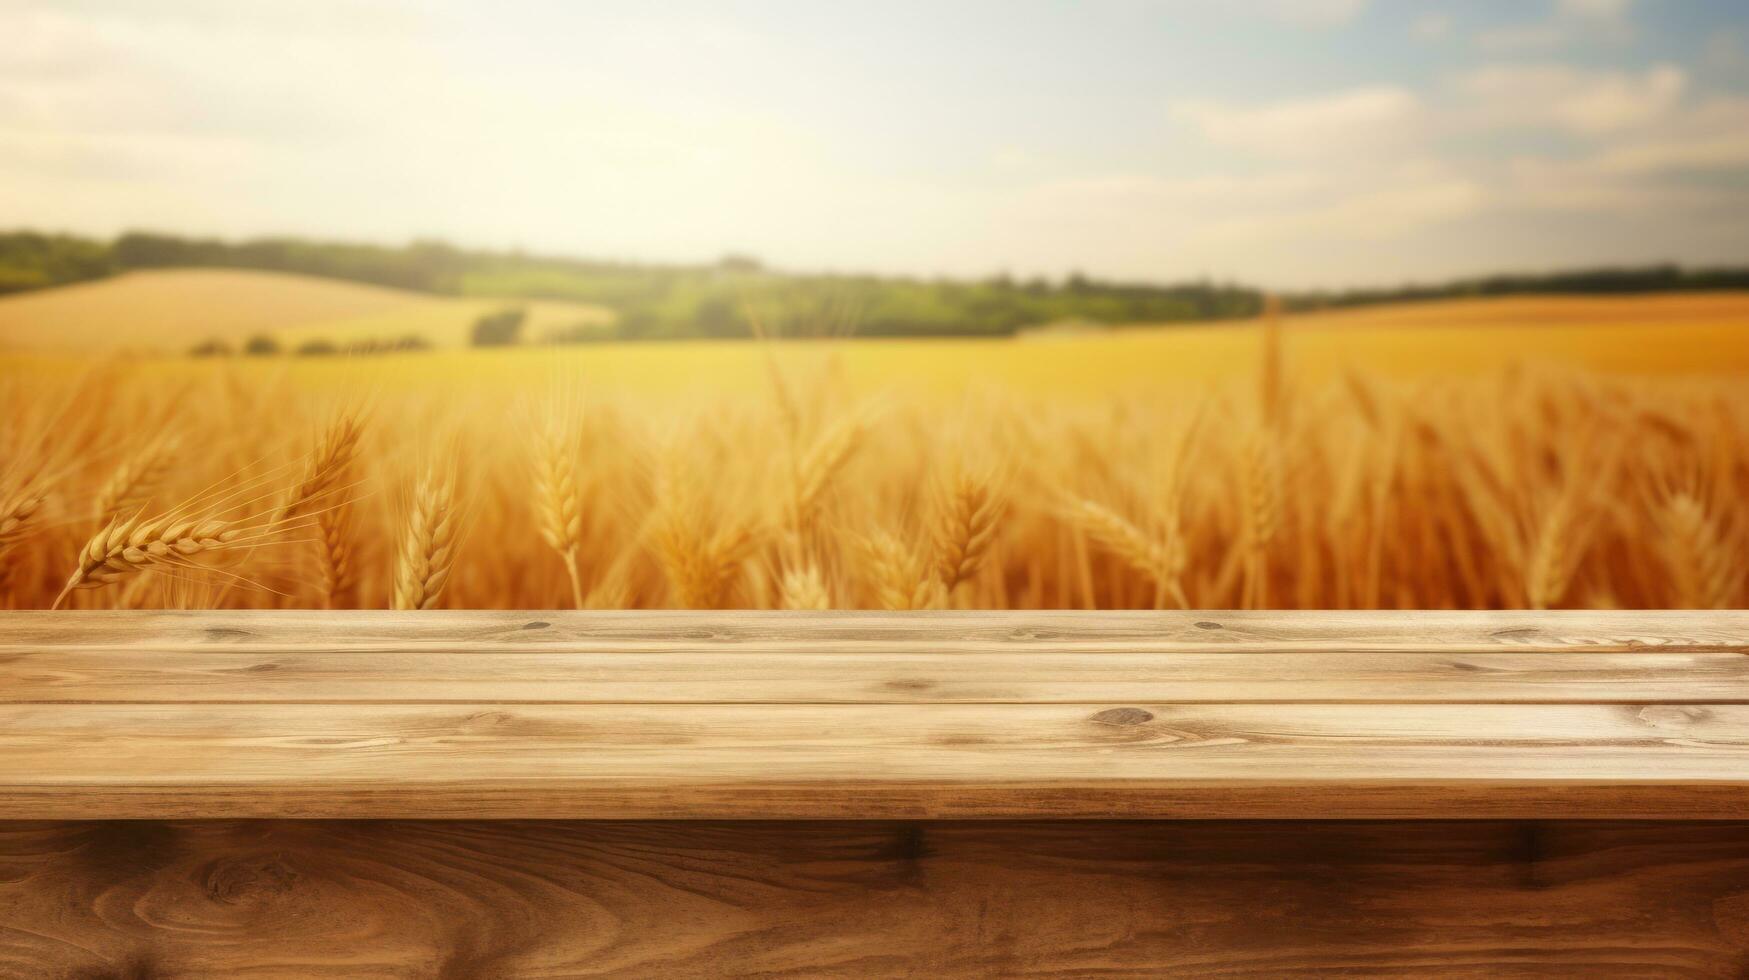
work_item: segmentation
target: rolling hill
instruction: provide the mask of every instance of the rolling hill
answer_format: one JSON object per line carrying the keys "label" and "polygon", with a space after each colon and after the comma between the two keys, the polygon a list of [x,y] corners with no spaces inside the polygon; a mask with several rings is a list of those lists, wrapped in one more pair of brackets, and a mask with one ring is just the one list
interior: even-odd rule
{"label": "rolling hill", "polygon": [[213,339],[238,348],[251,336],[267,334],[288,348],[317,339],[343,346],[368,341],[388,342],[415,334],[440,347],[463,346],[477,317],[512,305],[528,311],[524,337],[536,339],[551,331],[612,324],[614,313],[600,307],[577,303],[445,297],[302,275],[225,269],[174,269],[133,272],[98,281],[0,297],[0,347],[24,350],[178,352]]}
{"label": "rolling hill", "polygon": [[[217,337],[234,349],[256,333],[271,334],[288,350],[318,338],[338,346],[419,336],[452,353],[396,359],[394,371],[417,377],[497,377],[520,384],[532,366],[588,366],[590,375],[604,382],[669,389],[762,383],[767,352],[761,345],[735,339],[599,344],[563,351],[547,348],[491,358],[465,347],[477,317],[513,304],[528,311],[524,339],[537,341],[552,331],[586,325],[613,330],[613,312],[581,303],[447,297],[292,274],[208,269],[134,272],[101,281],[0,298],[0,348],[14,351],[13,361],[77,360],[64,356],[129,351],[179,356],[197,344]],[[1356,366],[1402,375],[1483,370],[1521,361],[1562,363],[1630,373],[1749,371],[1749,292],[1665,293],[1622,296],[1531,296],[1425,301],[1288,315],[1288,352],[1302,370],[1325,375]],[[1041,332],[1006,341],[967,338],[861,339],[835,344],[801,341],[780,346],[835,357],[855,381],[873,387],[900,380],[956,388],[975,380],[998,380],[1049,390],[1206,378],[1255,370],[1259,333],[1256,320],[1093,329],[1063,335]],[[389,371],[383,360],[293,358],[302,371]]]}

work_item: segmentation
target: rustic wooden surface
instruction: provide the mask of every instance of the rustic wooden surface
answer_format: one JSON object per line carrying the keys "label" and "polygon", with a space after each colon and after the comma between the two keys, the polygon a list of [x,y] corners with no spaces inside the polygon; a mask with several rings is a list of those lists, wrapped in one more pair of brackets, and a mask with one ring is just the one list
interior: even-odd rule
{"label": "rustic wooden surface", "polygon": [[0,819],[296,817],[619,818],[1331,817],[1736,819],[1749,815],[1749,613],[1316,613],[582,614],[501,612],[25,613],[0,616]]}
{"label": "rustic wooden surface", "polygon": [[1732,978],[1749,974],[1749,824],[1238,822],[1126,823],[730,823],[346,822],[0,823],[0,976],[33,980],[334,978],[789,977],[1198,977],[1371,976]]}
{"label": "rustic wooden surface", "polygon": [[[63,980],[186,978],[941,977],[1563,976],[1749,977],[1749,615],[1741,613],[1405,614],[770,614],[278,613],[8,614],[0,619],[0,948],[0,977]],[[1114,816],[1280,817],[1284,822],[1039,820]],[[249,817],[472,818],[467,820],[100,819]],[[837,817],[839,822],[724,821],[729,817]],[[1654,817],[1688,822],[1631,822],[1530,818]],[[1002,823],[891,818],[998,817]]]}

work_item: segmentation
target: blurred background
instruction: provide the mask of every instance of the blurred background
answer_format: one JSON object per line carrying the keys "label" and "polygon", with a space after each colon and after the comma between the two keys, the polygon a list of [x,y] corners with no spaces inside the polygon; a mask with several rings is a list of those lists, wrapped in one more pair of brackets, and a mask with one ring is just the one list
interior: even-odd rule
{"label": "blurred background", "polygon": [[[1442,3],[1311,0],[887,3],[120,2],[11,0],[0,13],[0,221],[61,239],[9,236],[0,252],[0,288],[12,292],[147,268],[209,266],[281,270],[447,295],[566,300],[603,306],[610,315],[535,309],[535,335],[655,337],[745,335],[749,295],[797,330],[873,334],[1003,334],[1057,322],[1145,323],[1256,315],[1265,290],[1294,307],[1396,298],[1511,292],[1597,293],[1749,285],[1749,16],[1739,3],[1572,0]],[[176,343],[115,322],[60,342]],[[32,343],[33,305],[0,315],[0,342]],[[337,297],[311,319],[354,312]]]}
{"label": "blurred background", "polygon": [[[421,488],[473,501],[470,520],[532,550],[462,563],[443,600],[475,605],[1687,605],[1742,603],[1749,465],[1749,8],[1726,0],[1231,0],[505,3],[9,0],[0,14],[0,382],[10,412],[0,484],[0,555],[12,553],[15,606],[53,601],[73,555],[111,520],[174,508],[317,532],[322,544],[269,566],[253,546],[234,586],[125,573],[131,590],[99,589],[97,559],[68,603],[387,604]],[[334,582],[339,510],[359,510],[351,582]],[[541,460],[550,507],[529,509],[526,457]],[[444,457],[477,472],[471,490],[429,472]],[[231,479],[256,489],[217,502],[195,491]],[[314,486],[327,505],[261,501]],[[688,490],[689,471],[713,474],[712,500]]]}

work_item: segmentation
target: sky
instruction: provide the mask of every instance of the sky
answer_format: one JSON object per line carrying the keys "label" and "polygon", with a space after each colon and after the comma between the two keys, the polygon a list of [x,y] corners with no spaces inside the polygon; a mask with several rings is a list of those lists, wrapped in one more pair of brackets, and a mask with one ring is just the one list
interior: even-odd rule
{"label": "sky", "polygon": [[1749,4],[1736,0],[1084,0],[481,2],[458,0],[0,0],[0,226],[106,234],[137,228],[226,237],[277,234],[395,243],[418,237],[608,259],[697,262],[736,252],[791,270],[967,276],[1065,274],[1162,281],[1206,276],[1282,288],[1376,285],[1493,272],[1650,262],[1749,263]]}

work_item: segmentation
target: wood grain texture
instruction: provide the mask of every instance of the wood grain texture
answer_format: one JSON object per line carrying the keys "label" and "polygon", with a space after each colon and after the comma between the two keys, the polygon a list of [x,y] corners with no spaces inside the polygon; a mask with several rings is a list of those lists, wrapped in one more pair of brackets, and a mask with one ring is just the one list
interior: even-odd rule
{"label": "wood grain texture", "polygon": [[1749,971],[1749,824],[1287,823],[639,823],[242,821],[0,824],[0,976],[53,980],[104,978],[240,978],[891,977],[1740,977]]}
{"label": "wood grain texture", "polygon": [[[957,977],[1520,976],[1742,977],[1749,972],[1749,621],[1746,613],[1424,614],[314,614],[22,614],[0,618],[0,819],[0,923],[0,977],[55,978]],[[1283,818],[1284,822],[1101,822],[1109,817]],[[855,818],[834,822],[721,822],[728,818]],[[1688,819],[1660,824],[1524,818]]]}
{"label": "wood grain texture", "polygon": [[1056,816],[1246,816],[1260,794],[1327,815],[1447,815],[1460,789],[1487,789],[1534,815],[1678,817],[1732,817],[1749,797],[1749,705],[1304,705],[669,705],[465,705],[217,705],[45,705],[0,707],[0,817],[273,816],[296,794],[315,803],[299,816],[458,816],[490,805],[495,816],[661,817],[1024,816],[1040,811],[1040,796],[1076,801],[1074,811],[1044,810]]}
{"label": "wood grain texture", "polygon": [[572,644],[616,644],[649,651],[705,643],[727,648],[779,649],[789,644],[838,643],[845,649],[911,649],[931,652],[1000,649],[1127,647],[1169,652],[1230,649],[1281,650],[1477,651],[1582,649],[1594,652],[1631,652],[1652,649],[1749,653],[1749,611],[1089,611],[773,612],[600,611],[584,613],[540,611],[200,611],[152,610],[56,612],[27,610],[7,613],[0,631],[0,651],[31,650],[43,645],[151,650],[219,648],[504,651]]}
{"label": "wood grain texture", "polygon": [[721,651],[678,642],[658,652],[574,641],[583,650],[472,652],[329,648],[125,650],[42,645],[28,651],[0,652],[0,703],[127,703],[256,702],[363,703],[753,703],[872,704],[900,703],[1359,702],[1740,702],[1749,688],[1749,655],[1732,652],[1568,652],[1287,651],[1159,652],[1101,649],[903,651],[852,649],[825,640],[811,649]]}
{"label": "wood grain texture", "polygon": [[0,620],[0,818],[306,817],[709,818],[1080,817],[1542,817],[1732,819],[1749,806],[1749,613],[1018,613],[880,614],[165,613],[21,614]]}

